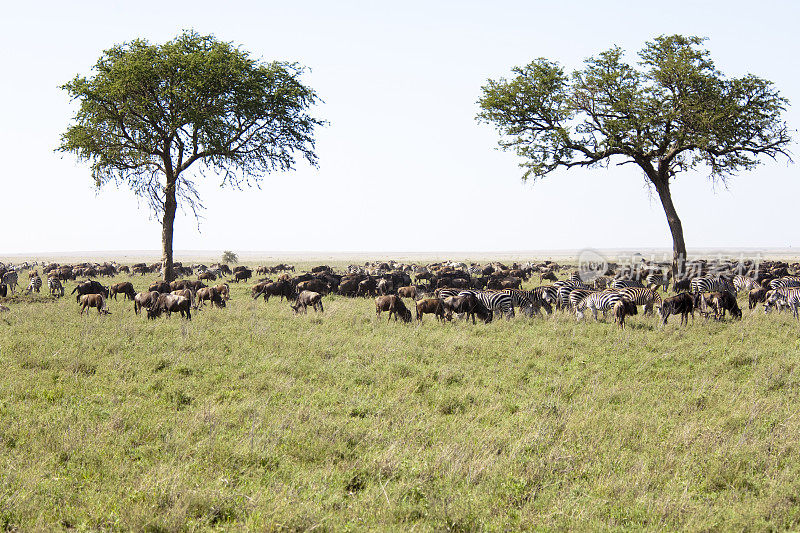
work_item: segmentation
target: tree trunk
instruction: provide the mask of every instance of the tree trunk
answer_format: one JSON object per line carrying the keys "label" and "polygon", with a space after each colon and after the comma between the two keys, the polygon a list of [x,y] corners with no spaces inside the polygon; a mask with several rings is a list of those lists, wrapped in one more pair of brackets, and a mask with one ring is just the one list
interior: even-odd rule
{"label": "tree trunk", "polygon": [[658,193],[668,221],[673,240],[673,261],[672,266],[673,280],[677,281],[681,279],[685,276],[685,264],[687,255],[682,226],[672,201],[668,178],[664,177],[652,180]]}
{"label": "tree trunk", "polygon": [[174,224],[177,205],[176,196],[176,180],[167,175],[167,185],[165,188],[165,193],[164,214],[162,224],[162,261],[163,279],[168,282],[173,281],[173,238]]}

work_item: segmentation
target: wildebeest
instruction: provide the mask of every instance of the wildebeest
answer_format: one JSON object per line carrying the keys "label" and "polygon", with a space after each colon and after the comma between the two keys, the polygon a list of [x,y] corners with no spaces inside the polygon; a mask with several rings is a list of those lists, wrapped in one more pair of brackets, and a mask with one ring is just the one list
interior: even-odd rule
{"label": "wildebeest", "polygon": [[78,303],[81,305],[81,314],[90,307],[96,307],[98,311],[98,314],[110,314],[106,307],[106,302],[105,297],[101,294],[86,294],[80,295]]}
{"label": "wildebeest", "polygon": [[399,287],[397,290],[397,294],[402,297],[416,299],[418,291],[417,287],[412,285],[412,286]]}
{"label": "wildebeest", "polygon": [[112,284],[109,289],[109,299],[113,297],[117,301],[117,294],[122,294],[128,298],[128,299],[133,300],[136,294],[133,286],[131,282],[122,282],[120,283]]}
{"label": "wildebeest", "polygon": [[323,281],[318,279],[312,279],[297,283],[295,288],[296,292],[301,293],[304,291],[315,292],[323,294],[327,294],[329,292],[329,288],[327,284]]}
{"label": "wildebeest", "polygon": [[691,314],[693,321],[694,317],[695,301],[691,294],[684,292],[675,296],[663,299],[661,306],[657,309],[662,319],[662,323],[666,326],[669,315],[681,314],[681,326],[685,323],[688,325],[688,315]]}
{"label": "wildebeest", "polygon": [[445,321],[445,314],[442,300],[438,298],[428,298],[417,301],[415,306],[416,310],[416,319],[421,322],[424,314],[434,314],[438,320]]}
{"label": "wildebeest", "polygon": [[199,281],[200,280],[214,281],[218,278],[217,277],[214,273],[208,270],[206,270],[198,276]]}
{"label": "wildebeest", "polygon": [[226,301],[230,299],[230,294],[229,287],[227,283],[222,283],[224,284],[219,284],[215,286],[214,287],[220,294],[222,298]]}
{"label": "wildebeest", "polygon": [[171,294],[184,297],[188,299],[190,303],[191,307],[196,308],[196,305],[194,299],[194,292],[190,289],[181,289],[172,291]]}
{"label": "wildebeest", "polygon": [[735,296],[727,292],[723,292],[716,291],[701,294],[701,299],[703,310],[707,316],[709,311],[713,311],[716,320],[720,320],[724,317],[726,309],[730,311],[732,317],[737,318],[742,318],[742,313],[738,306]]}
{"label": "wildebeest", "polygon": [[460,315],[465,315],[466,319],[472,318],[473,324],[476,324],[475,317],[476,315],[482,320],[487,323],[491,321],[493,316],[491,312],[486,307],[473,293],[464,292],[458,295],[446,297],[443,301],[443,306],[448,316],[452,316],[454,312]]}
{"label": "wildebeest", "polygon": [[182,296],[171,294],[160,294],[154,305],[147,309],[147,314],[148,318],[154,319],[158,317],[162,312],[166,312],[168,319],[173,312],[179,312],[184,317],[191,321],[190,309],[191,305],[189,300]]}
{"label": "wildebeest", "polygon": [[270,296],[279,296],[282,301],[285,296],[288,300],[292,295],[292,289],[290,284],[285,280],[279,280],[275,282],[267,282],[258,284],[251,289],[251,294],[254,299],[258,299],[259,296],[263,296],[265,302],[269,300]]}
{"label": "wildebeest", "polygon": [[620,329],[625,329],[625,317],[628,316],[637,314],[637,305],[633,302],[624,298],[622,298],[613,305],[612,312],[614,317],[614,321],[619,324]]}
{"label": "wildebeest", "polygon": [[171,292],[172,288],[169,282],[163,280],[159,280],[152,283],[148,290],[151,291],[155,291],[163,294]]}
{"label": "wildebeest", "polygon": [[252,277],[252,270],[246,268],[241,270],[235,271],[233,274],[233,281],[237,282],[242,281],[246,281]]}
{"label": "wildebeest", "polygon": [[156,291],[147,291],[136,294],[133,299],[134,301],[134,310],[135,314],[139,314],[141,308],[148,309],[154,305],[160,295],[160,293]]}
{"label": "wildebeest", "polygon": [[108,298],[109,294],[108,288],[96,281],[92,280],[89,280],[76,286],[70,294],[75,294],[77,291],[76,302],[80,303],[80,297],[89,294],[102,294],[106,298]]}
{"label": "wildebeest", "polygon": [[406,307],[401,298],[395,295],[386,295],[375,298],[376,310],[376,316],[379,317],[382,311],[389,311],[389,316],[388,320],[390,321],[393,313],[395,315],[395,319],[397,322],[398,316],[406,322],[410,322],[412,319],[411,311]]}
{"label": "wildebeest", "polygon": [[755,288],[749,291],[748,296],[748,301],[749,309],[753,309],[757,303],[761,303],[765,302],[768,290],[769,289],[761,287],[759,288]]}
{"label": "wildebeest", "polygon": [[290,306],[294,311],[297,314],[302,309],[303,314],[307,313],[307,306],[312,306],[315,312],[324,312],[322,301],[322,295],[316,292],[304,290],[297,297],[295,304]]}
{"label": "wildebeest", "polygon": [[219,291],[214,287],[205,287],[198,290],[196,294],[198,308],[201,307],[205,301],[209,301],[213,308],[215,304],[218,308],[226,307],[225,301]]}

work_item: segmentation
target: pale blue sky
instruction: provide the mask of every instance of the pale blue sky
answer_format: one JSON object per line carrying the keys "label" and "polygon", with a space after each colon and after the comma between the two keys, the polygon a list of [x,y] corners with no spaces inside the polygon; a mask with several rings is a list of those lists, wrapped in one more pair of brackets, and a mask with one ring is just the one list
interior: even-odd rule
{"label": "pale blue sky", "polygon": [[[482,251],[672,246],[663,210],[633,166],[559,172],[535,184],[522,184],[514,155],[497,151],[494,129],[474,122],[481,84],[537,57],[552,58],[569,69],[579,67],[584,59],[616,44],[627,50],[631,59],[647,40],[659,34],[681,33],[704,36],[718,68],[731,77],[752,73],[771,80],[792,103],[800,102],[796,32],[800,9],[795,2],[568,2],[188,2],[131,2],[47,2],[6,4],[0,17],[0,73],[0,153],[2,160],[4,240],[0,253],[160,248],[160,226],[129,191],[106,188],[96,195],[86,166],[53,151],[75,109],[58,86],[78,73],[87,75],[104,48],[139,37],[163,43],[187,27],[235,42],[261,58],[297,61],[314,70],[305,79],[325,101],[315,112],[331,124],[318,132],[319,170],[300,165],[296,172],[266,176],[260,190],[222,191],[214,178],[200,186],[206,208],[199,232],[192,216],[181,216],[176,225],[176,250]],[[799,247],[795,204],[800,194],[797,167],[779,159],[731,180],[729,189],[714,189],[702,173],[681,174],[672,188],[689,247]],[[785,115],[792,129],[800,124],[796,106]]]}

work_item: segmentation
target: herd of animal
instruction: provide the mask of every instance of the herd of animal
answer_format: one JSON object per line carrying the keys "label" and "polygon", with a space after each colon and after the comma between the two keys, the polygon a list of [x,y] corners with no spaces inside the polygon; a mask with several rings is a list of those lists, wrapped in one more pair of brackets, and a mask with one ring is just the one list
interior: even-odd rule
{"label": "herd of animal", "polygon": [[[120,297],[132,301],[137,315],[144,310],[148,319],[176,313],[190,321],[192,312],[206,305],[224,309],[231,296],[230,283],[239,283],[260,275],[249,293],[254,300],[287,299],[295,313],[306,313],[309,306],[316,312],[324,312],[323,297],[332,294],[355,298],[373,298],[377,317],[388,311],[388,320],[421,321],[426,313],[445,323],[457,317],[488,322],[499,316],[511,319],[517,311],[531,317],[560,311],[571,312],[581,321],[589,311],[596,320],[610,311],[618,327],[625,328],[625,317],[637,314],[640,306],[646,316],[658,312],[662,325],[673,315],[680,315],[681,326],[697,313],[722,321],[728,312],[733,319],[742,318],[736,295],[746,291],[750,310],[761,302],[765,311],[790,309],[795,317],[800,318],[800,265],[777,261],[713,263],[701,260],[692,263],[692,273],[674,281],[669,265],[643,262],[637,265],[607,265],[607,270],[590,281],[583,279],[573,266],[547,261],[507,265],[496,262],[483,265],[458,262],[441,262],[422,265],[393,262],[369,262],[339,271],[322,264],[298,275],[293,265],[230,268],[224,264],[188,266],[176,262],[174,271],[182,279],[155,282],[139,293],[133,284],[134,276],[160,272],[161,263],[129,265],[85,263],[65,265],[55,263],[8,265],[0,263],[0,297],[16,291],[27,271],[27,292],[41,292],[44,276],[50,294],[57,299],[65,295],[65,282],[77,283],[70,293],[75,295],[81,314],[95,308],[99,314],[109,314],[108,301]],[[111,277],[127,275],[129,279],[105,285],[93,278]],[[542,284],[532,288],[521,287],[537,277]],[[668,297],[670,286],[676,294]]]}

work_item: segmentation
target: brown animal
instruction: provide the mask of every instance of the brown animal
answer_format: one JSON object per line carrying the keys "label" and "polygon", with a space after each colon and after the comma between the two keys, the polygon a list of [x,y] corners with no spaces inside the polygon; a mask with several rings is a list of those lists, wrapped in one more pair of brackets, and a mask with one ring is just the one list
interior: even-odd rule
{"label": "brown animal", "polygon": [[695,305],[694,299],[688,292],[684,292],[675,296],[663,299],[661,306],[657,308],[661,317],[663,326],[667,324],[668,317],[672,314],[674,315],[681,314],[681,326],[685,323],[688,325],[688,315],[691,314],[693,322]]}
{"label": "brown animal", "polygon": [[151,284],[148,290],[151,291],[155,291],[163,294],[170,293],[172,289],[171,284],[165,281],[161,280],[155,282]]}
{"label": "brown animal", "polygon": [[761,287],[763,288],[756,288],[749,291],[748,298],[749,309],[754,309],[757,303],[765,303],[768,290],[769,289]]}
{"label": "brown animal", "polygon": [[236,271],[233,274],[233,281],[238,283],[240,281],[246,281],[252,277],[252,270],[246,269]]}
{"label": "brown animal", "polygon": [[134,298],[134,310],[137,316],[142,308],[149,309],[157,300],[160,294],[159,292],[155,291],[147,291],[136,294]]}
{"label": "brown animal", "polygon": [[438,320],[445,321],[445,313],[442,300],[438,298],[429,298],[427,299],[423,299],[416,302],[416,319],[420,322],[422,322],[422,318],[425,313],[434,314]]}
{"label": "brown animal", "polygon": [[398,288],[397,293],[399,296],[409,298],[416,299],[417,293],[417,286],[407,286]]}
{"label": "brown animal", "polygon": [[181,289],[172,291],[171,294],[184,297],[188,299],[192,308],[197,308],[194,299],[194,294],[192,290],[187,288],[188,289]]}
{"label": "brown animal", "polygon": [[122,283],[112,284],[109,289],[109,299],[113,297],[117,301],[117,294],[122,294],[128,298],[128,299],[133,300],[136,294],[131,282],[120,282]]}
{"label": "brown animal", "polygon": [[325,294],[328,292],[328,285],[324,281],[317,279],[313,279],[300,282],[296,286],[296,292],[301,293],[304,291],[315,292]]}
{"label": "brown animal", "polygon": [[307,306],[311,305],[315,312],[324,312],[322,301],[322,295],[316,292],[304,290],[298,296],[294,305],[289,306],[298,314],[301,308],[305,315],[307,312]]}
{"label": "brown animal", "polygon": [[229,287],[227,283],[223,284],[219,284],[214,287],[220,294],[225,301],[229,300],[230,296]]}
{"label": "brown animal", "polygon": [[96,307],[98,311],[98,314],[110,314],[106,307],[106,302],[105,297],[101,294],[85,294],[80,296],[81,314],[90,307]]}
{"label": "brown animal", "polygon": [[154,319],[161,315],[162,312],[166,312],[168,319],[173,312],[178,312],[189,320],[191,320],[190,307],[190,301],[186,298],[182,296],[171,294],[160,294],[154,305],[147,309],[147,315],[149,319]]}
{"label": "brown animal", "polygon": [[216,287],[205,287],[198,290],[196,294],[198,308],[202,307],[203,303],[206,301],[210,301],[211,307],[215,305],[219,308],[226,307],[225,301],[221,294],[217,291]]}
{"label": "brown animal", "polygon": [[218,278],[217,277],[213,272],[209,271],[206,271],[202,273],[198,276],[199,281],[200,280],[214,281]]}
{"label": "brown animal", "polygon": [[475,315],[486,323],[490,322],[494,318],[492,314],[478,298],[473,293],[465,293],[459,295],[447,297],[443,301],[443,305],[448,318],[451,317],[454,312],[460,315],[464,315],[466,319],[472,318],[473,324],[476,324]]}
{"label": "brown animal", "polygon": [[623,298],[614,304],[612,310],[615,322],[618,323],[620,328],[624,330],[625,326],[625,317],[631,315],[636,315],[638,311],[635,303]]}
{"label": "brown animal", "polygon": [[379,319],[381,311],[389,311],[389,316],[388,320],[390,321],[393,313],[395,315],[395,319],[397,322],[398,316],[406,322],[410,322],[412,319],[412,314],[406,307],[401,298],[395,295],[386,295],[375,298],[376,310],[376,315]]}

